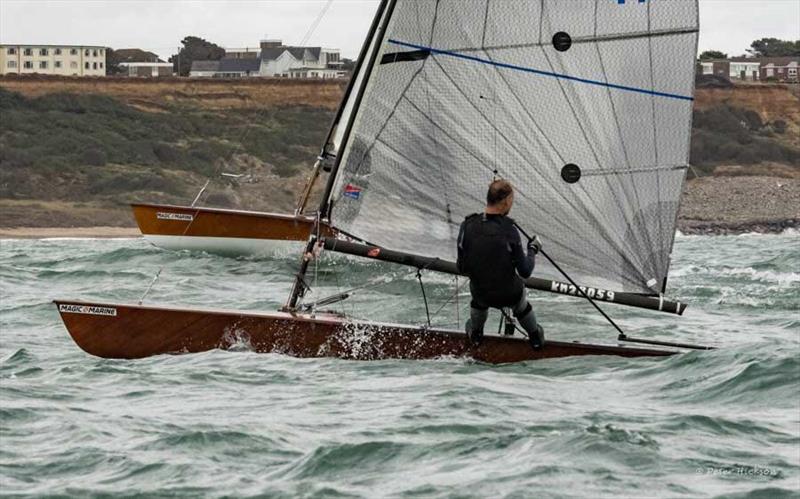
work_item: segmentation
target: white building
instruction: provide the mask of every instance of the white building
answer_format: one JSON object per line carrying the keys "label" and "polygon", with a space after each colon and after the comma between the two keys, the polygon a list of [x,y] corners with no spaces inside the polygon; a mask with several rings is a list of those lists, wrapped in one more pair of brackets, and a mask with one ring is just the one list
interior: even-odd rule
{"label": "white building", "polygon": [[2,44],[0,48],[0,75],[13,74],[41,74],[67,76],[106,76],[106,47],[97,46],[61,45],[16,45]]}
{"label": "white building", "polygon": [[251,77],[255,76],[268,77],[303,78],[341,78],[346,76],[338,49],[327,49],[320,47],[306,47],[284,46],[281,40],[263,40],[260,46],[260,51],[256,58],[249,57],[250,51],[237,51],[218,61],[193,61],[190,73],[190,77]]}
{"label": "white building", "polygon": [[343,64],[340,59],[340,51],[336,49],[328,49],[320,47],[306,47],[284,46],[281,40],[263,40],[261,44],[261,66],[260,75],[265,76],[299,78],[340,78],[346,76],[346,72],[342,68]]}
{"label": "white building", "polygon": [[173,64],[166,62],[120,62],[119,65],[122,75],[133,77],[165,77],[172,76],[173,72]]}

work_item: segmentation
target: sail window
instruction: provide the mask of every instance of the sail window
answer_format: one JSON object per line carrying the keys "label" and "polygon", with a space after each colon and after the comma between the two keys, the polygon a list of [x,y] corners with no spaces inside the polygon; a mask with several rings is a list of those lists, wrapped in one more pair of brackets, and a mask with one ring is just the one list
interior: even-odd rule
{"label": "sail window", "polygon": [[554,34],[552,40],[553,45],[556,50],[562,52],[566,51],[570,48],[572,44],[572,40],[570,35],[565,32],[561,31]]}
{"label": "sail window", "polygon": [[570,184],[576,183],[581,177],[581,169],[575,164],[570,163],[564,166],[561,171],[561,176],[564,181]]}

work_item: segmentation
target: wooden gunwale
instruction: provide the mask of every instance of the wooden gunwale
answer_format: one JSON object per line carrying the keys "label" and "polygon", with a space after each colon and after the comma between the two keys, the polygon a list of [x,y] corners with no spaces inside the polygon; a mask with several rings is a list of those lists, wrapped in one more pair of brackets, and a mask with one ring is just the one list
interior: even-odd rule
{"label": "wooden gunwale", "polygon": [[[164,236],[217,237],[280,240],[293,241],[306,241],[314,225],[315,217],[262,212],[214,208],[181,206],[165,204],[133,203],[131,207],[138,226],[143,235]],[[329,226],[323,224],[322,233],[329,237],[335,235]],[[192,219],[167,218],[171,216],[190,216]]]}

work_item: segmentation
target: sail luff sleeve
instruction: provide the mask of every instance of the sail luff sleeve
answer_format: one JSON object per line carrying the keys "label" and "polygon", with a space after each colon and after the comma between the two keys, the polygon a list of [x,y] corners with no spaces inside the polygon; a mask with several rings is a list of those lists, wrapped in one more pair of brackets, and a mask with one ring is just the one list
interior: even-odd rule
{"label": "sail luff sleeve", "polygon": [[323,145],[321,156],[335,156],[339,148],[344,127],[340,127],[340,123],[346,123],[352,110],[355,97],[353,90],[358,88],[363,77],[365,66],[365,61],[368,61],[370,51],[374,44],[374,36],[385,11],[388,0],[382,0],[378,7],[361,48],[353,70],[353,74],[349,80],[344,94],[330,127]]}
{"label": "sail luff sleeve", "polygon": [[[380,62],[370,72],[360,104],[353,108],[353,127],[340,148],[340,166],[332,183],[330,220],[339,228],[385,248],[454,261],[458,226],[465,216],[481,209],[494,173],[511,181],[517,191],[512,216],[530,232],[540,235],[549,253],[576,281],[593,287],[654,295],[660,292],[668,271],[678,205],[686,169],[691,121],[697,30],[697,0],[652,1],[554,0],[397,0],[375,54]],[[546,262],[539,262],[535,276],[557,280],[560,274]]]}

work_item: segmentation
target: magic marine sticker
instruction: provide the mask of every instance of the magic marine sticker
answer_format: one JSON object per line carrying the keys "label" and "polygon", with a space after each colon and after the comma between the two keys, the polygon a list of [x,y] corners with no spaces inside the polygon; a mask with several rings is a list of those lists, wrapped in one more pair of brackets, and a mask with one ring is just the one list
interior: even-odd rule
{"label": "magic marine sticker", "polygon": [[162,212],[157,212],[157,219],[162,220],[188,221],[190,222],[193,221],[193,215],[191,214],[180,213]]}
{"label": "magic marine sticker", "polygon": [[59,304],[59,312],[68,313],[73,313],[93,315],[112,316],[117,316],[117,309],[113,307],[93,306],[87,305],[65,304]]}

